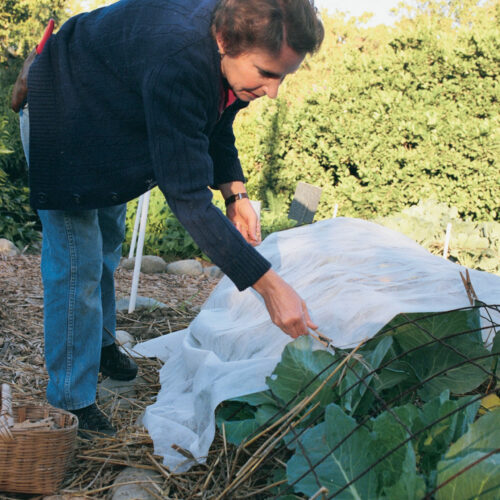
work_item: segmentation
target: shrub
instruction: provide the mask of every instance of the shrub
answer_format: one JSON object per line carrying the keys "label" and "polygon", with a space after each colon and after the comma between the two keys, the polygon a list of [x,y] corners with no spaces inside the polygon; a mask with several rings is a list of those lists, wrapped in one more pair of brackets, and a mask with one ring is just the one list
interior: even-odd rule
{"label": "shrub", "polygon": [[370,218],[397,212],[424,199],[431,198],[456,206],[461,217],[476,220],[497,220],[500,215],[500,180],[497,162],[500,140],[498,89],[500,38],[499,24],[490,3],[457,27],[440,19],[422,17],[403,21],[393,29],[362,29],[338,19],[326,20],[327,38],[319,54],[305,63],[304,68],[291,78],[278,100],[273,103],[255,103],[237,120],[238,144],[249,181],[248,185],[251,194],[264,200],[268,190],[290,201],[298,181],[310,182],[324,188],[318,218],[330,217],[334,203],[338,203],[343,215]]}
{"label": "shrub", "polygon": [[[187,258],[200,257],[202,254],[195,242],[183,227],[167,205],[164,197],[160,190],[156,187],[151,191],[143,253],[145,254],[160,255],[168,260],[172,260],[178,258]],[[124,245],[124,253],[129,252],[137,210],[138,200],[128,203],[127,209],[126,226],[126,241]]]}
{"label": "shrub", "polygon": [[9,239],[20,249],[31,246],[37,250],[40,237],[40,225],[37,216],[29,205],[29,191],[27,187],[27,169],[19,134],[19,123],[18,116],[10,110],[9,105],[13,75],[17,74],[18,65],[13,64],[9,66],[4,65],[3,70],[0,75],[0,88],[7,90],[0,102],[0,237]]}
{"label": "shrub", "polygon": [[[161,191],[156,187],[151,192],[143,253],[162,256],[167,260],[173,260],[183,258],[201,258],[208,259],[202,252],[169,208]],[[261,211],[261,226],[263,238],[273,232],[291,227],[296,223],[287,218],[286,211],[286,203],[269,192],[270,206]],[[126,238],[123,249],[125,255],[129,253],[131,240],[137,211],[138,200],[128,203],[126,222]],[[214,204],[224,212],[224,201],[217,191],[214,195]]]}

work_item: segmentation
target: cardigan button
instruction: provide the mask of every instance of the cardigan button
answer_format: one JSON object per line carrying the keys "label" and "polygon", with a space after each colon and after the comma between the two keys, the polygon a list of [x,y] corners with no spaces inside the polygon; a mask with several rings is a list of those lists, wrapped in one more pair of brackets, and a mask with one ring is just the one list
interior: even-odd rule
{"label": "cardigan button", "polygon": [[73,199],[75,204],[78,205],[81,203],[81,196],[78,194],[73,194]]}
{"label": "cardigan button", "polygon": [[111,201],[115,203],[117,203],[119,201],[119,197],[117,193],[116,192],[112,192],[111,195]]}
{"label": "cardigan button", "polygon": [[39,192],[37,196],[37,197],[39,204],[46,204],[47,200],[47,196],[46,193],[42,192]]}

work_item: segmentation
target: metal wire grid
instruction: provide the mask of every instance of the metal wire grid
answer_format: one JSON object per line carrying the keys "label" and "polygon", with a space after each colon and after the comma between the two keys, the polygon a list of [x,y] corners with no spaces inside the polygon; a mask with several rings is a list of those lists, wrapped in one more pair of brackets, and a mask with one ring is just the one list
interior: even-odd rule
{"label": "metal wire grid", "polygon": [[[486,369],[478,362],[485,359],[498,357],[500,352],[491,352],[481,356],[469,357],[449,343],[450,339],[478,332],[477,328],[469,329],[438,338],[421,324],[422,320],[433,318],[456,311],[467,311],[478,309],[481,318],[488,324],[480,327],[480,331],[486,330],[500,334],[500,324],[493,320],[492,311],[500,315],[500,305],[489,305],[476,301],[474,306],[431,314],[413,320],[407,315],[402,315],[407,321],[383,332],[388,333],[404,326],[411,324],[429,336],[429,341],[406,351],[390,359],[375,369],[360,375],[349,362],[345,366],[358,380],[339,394],[339,399],[362,384],[371,392],[379,404],[376,413],[372,412],[359,420],[357,426],[347,434],[319,460],[313,461],[300,440],[305,431],[317,423],[323,416],[318,414],[307,427],[297,431],[291,428],[293,436],[288,443],[288,447],[292,443],[297,442],[308,464],[308,469],[285,489],[279,496],[293,493],[293,487],[310,473],[314,477],[318,487],[318,492],[326,491],[314,470],[373,417],[385,410],[391,414],[395,421],[403,427],[407,437],[380,457],[364,470],[336,491],[321,494],[321,499],[334,498],[371,471],[376,466],[409,442],[416,439],[423,433],[432,427],[485,397],[495,392],[496,374]],[[465,404],[458,407],[415,432],[411,431],[390,407],[434,379],[451,370],[467,364],[474,366],[484,373],[489,382],[485,390]],[[413,352],[433,345],[438,344],[459,356],[461,361],[445,368],[410,387],[388,401],[384,400],[369,382],[380,371]],[[302,390],[254,433],[255,436],[304,397],[308,388],[335,367],[348,354],[338,351],[331,363],[304,386]],[[425,499],[430,499],[440,489],[490,456],[500,451],[497,449],[466,467],[426,494]],[[266,460],[277,458],[286,448],[282,442],[267,456]],[[376,339],[372,337],[365,345]],[[280,400],[275,397],[278,405]]]}

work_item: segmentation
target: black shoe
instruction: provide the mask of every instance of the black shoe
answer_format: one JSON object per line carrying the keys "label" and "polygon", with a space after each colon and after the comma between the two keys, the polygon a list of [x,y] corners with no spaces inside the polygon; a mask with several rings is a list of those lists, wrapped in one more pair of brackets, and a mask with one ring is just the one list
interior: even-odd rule
{"label": "black shoe", "polygon": [[69,411],[77,416],[79,421],[78,434],[85,439],[90,439],[94,437],[94,433],[99,434],[103,434],[109,436],[113,436],[116,434],[116,430],[104,413],[99,410],[95,403],[84,408]]}
{"label": "black shoe", "polygon": [[109,346],[103,347],[101,351],[100,370],[102,374],[116,380],[127,381],[131,380],[136,377],[138,370],[137,364],[129,357],[118,349],[117,344],[112,344]]}

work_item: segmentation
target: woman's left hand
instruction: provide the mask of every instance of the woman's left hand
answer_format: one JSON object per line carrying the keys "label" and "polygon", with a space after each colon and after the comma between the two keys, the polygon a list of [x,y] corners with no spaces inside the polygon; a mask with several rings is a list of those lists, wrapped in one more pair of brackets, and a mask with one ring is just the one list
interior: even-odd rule
{"label": "woman's left hand", "polygon": [[256,246],[261,243],[261,234],[260,223],[256,213],[252,206],[251,202],[247,199],[243,198],[232,203],[227,207],[226,212],[227,216],[249,244]]}

